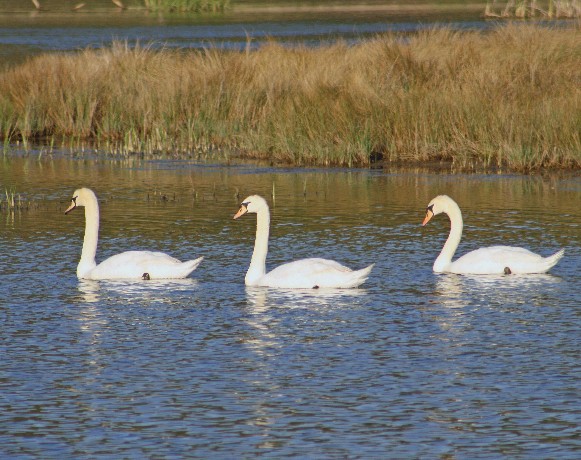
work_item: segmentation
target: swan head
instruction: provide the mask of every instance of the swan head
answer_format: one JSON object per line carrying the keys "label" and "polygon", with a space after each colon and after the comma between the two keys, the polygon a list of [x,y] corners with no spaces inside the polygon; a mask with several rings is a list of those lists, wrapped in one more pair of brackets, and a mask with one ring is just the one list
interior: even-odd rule
{"label": "swan head", "polygon": [[257,213],[262,210],[268,209],[268,205],[265,199],[257,195],[252,195],[243,200],[237,213],[233,217],[233,219],[237,219],[245,214],[250,213]]}
{"label": "swan head", "polygon": [[432,199],[426,209],[426,214],[422,224],[424,227],[431,219],[431,218],[443,212],[448,214],[449,206],[454,205],[457,207],[456,203],[450,197],[446,195],[439,195]]}
{"label": "swan head", "polygon": [[96,201],[97,200],[96,196],[93,191],[87,188],[81,188],[74,191],[71,203],[71,205],[65,210],[65,214],[67,214],[78,207],[87,205],[87,203]]}

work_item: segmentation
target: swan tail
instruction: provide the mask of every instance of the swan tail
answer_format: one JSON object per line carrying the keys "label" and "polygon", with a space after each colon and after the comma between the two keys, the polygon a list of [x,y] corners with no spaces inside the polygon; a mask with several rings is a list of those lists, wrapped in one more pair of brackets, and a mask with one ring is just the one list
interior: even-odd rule
{"label": "swan tail", "polygon": [[[205,257],[201,257],[196,259],[183,262],[181,262],[177,265],[172,264],[170,266],[153,268],[147,274],[153,279],[180,279],[187,278],[200,264]],[[147,275],[145,272],[143,276]]]}
{"label": "swan tail", "polygon": [[349,280],[341,287],[348,288],[352,288],[357,287],[364,283],[368,279],[369,275],[375,264],[372,264],[362,269],[358,270],[352,272]]}
{"label": "swan tail", "polygon": [[565,250],[563,249],[560,250],[554,254],[545,258],[544,259],[543,263],[544,261],[543,267],[545,270],[545,272],[549,270],[559,262],[560,260],[564,255]]}
{"label": "swan tail", "polygon": [[203,256],[196,259],[187,261],[183,263],[184,271],[184,278],[186,277],[196,269],[200,264],[203,260],[204,258]]}

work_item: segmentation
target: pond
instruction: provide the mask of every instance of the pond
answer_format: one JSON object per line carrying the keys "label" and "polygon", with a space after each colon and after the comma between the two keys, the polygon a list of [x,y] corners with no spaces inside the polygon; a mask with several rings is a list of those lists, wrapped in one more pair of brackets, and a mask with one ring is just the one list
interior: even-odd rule
{"label": "pond", "polygon": [[[37,155],[0,156],[0,186],[21,208],[10,211],[3,196],[0,217],[0,353],[0,451],[8,458],[249,458],[502,458],[575,458],[579,456],[581,312],[580,178],[567,176],[457,175],[419,171],[300,169],[273,168],[250,164],[217,165],[193,162]],[[329,257],[356,269],[375,262],[371,276],[361,288],[350,290],[282,290],[244,287],[244,277],[253,250],[256,222],[254,214],[232,220],[242,200],[249,194],[262,194],[272,207],[268,268],[303,257]],[[188,279],[172,281],[79,281],[75,274],[83,239],[84,217],[80,210],[64,216],[74,190],[83,185],[96,191],[102,209],[98,260],[128,249],[157,249],[184,260],[204,256],[204,260]],[[457,253],[495,244],[513,244],[547,255],[565,247],[565,257],[546,275],[466,276],[433,274],[432,265],[450,231],[446,216],[437,216],[425,227],[420,226],[429,200],[442,192],[458,200],[465,216],[464,238]]]}

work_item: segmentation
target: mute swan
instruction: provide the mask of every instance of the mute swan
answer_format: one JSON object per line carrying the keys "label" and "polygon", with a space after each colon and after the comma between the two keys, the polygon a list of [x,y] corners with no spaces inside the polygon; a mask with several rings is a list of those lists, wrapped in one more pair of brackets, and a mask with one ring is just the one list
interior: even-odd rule
{"label": "mute swan", "polygon": [[426,225],[432,217],[443,212],[449,216],[451,224],[450,234],[440,254],[433,265],[433,271],[439,273],[444,272],[460,274],[520,274],[545,273],[561,259],[564,253],[564,248],[554,254],[545,258],[526,249],[518,247],[496,246],[478,249],[467,253],[452,263],[452,259],[461,239],[463,227],[463,221],[460,208],[454,200],[446,195],[441,195],[434,198],[429,204],[422,225]]}
{"label": "mute swan", "polygon": [[98,240],[99,222],[99,208],[97,198],[93,191],[87,188],[81,188],[74,192],[71,204],[64,213],[67,214],[78,207],[85,206],[86,228],[80,262],[77,267],[77,278],[82,279],[100,280],[105,279],[158,279],[185,278],[202,263],[203,257],[193,260],[182,262],[162,252],[142,251],[128,251],[113,256],[97,265],[95,259]]}
{"label": "mute swan", "polygon": [[257,195],[253,195],[246,198],[242,203],[239,210],[232,218],[237,219],[247,213],[257,213],[257,229],[254,249],[250,265],[245,277],[245,285],[250,286],[260,286],[280,288],[354,288],[365,282],[374,264],[360,270],[354,271],[332,260],[317,258],[303,259],[284,264],[267,273],[265,265],[268,248],[270,217],[269,207],[265,199]]}

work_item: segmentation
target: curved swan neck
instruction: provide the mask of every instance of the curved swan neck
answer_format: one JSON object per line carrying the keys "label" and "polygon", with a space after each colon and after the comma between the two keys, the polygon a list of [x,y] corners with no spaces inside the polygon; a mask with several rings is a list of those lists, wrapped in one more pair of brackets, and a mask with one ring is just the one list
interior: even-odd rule
{"label": "curved swan neck", "polygon": [[96,265],[95,259],[98,241],[99,225],[99,207],[96,197],[93,197],[85,202],[85,221],[86,221],[83,245],[81,256],[77,269],[77,275],[80,279],[89,271],[93,269]]}
{"label": "curved swan neck", "polygon": [[449,216],[451,227],[450,232],[442,250],[434,263],[433,268],[434,272],[441,272],[446,271],[446,269],[451,263],[456,250],[460,242],[463,230],[463,221],[461,211],[457,204],[454,202],[450,202],[444,211]]}
{"label": "curved swan neck", "polygon": [[258,280],[266,274],[266,258],[268,250],[269,229],[270,221],[270,213],[268,207],[259,210],[257,214],[257,225],[255,243],[250,265],[245,278],[245,285],[254,285]]}

